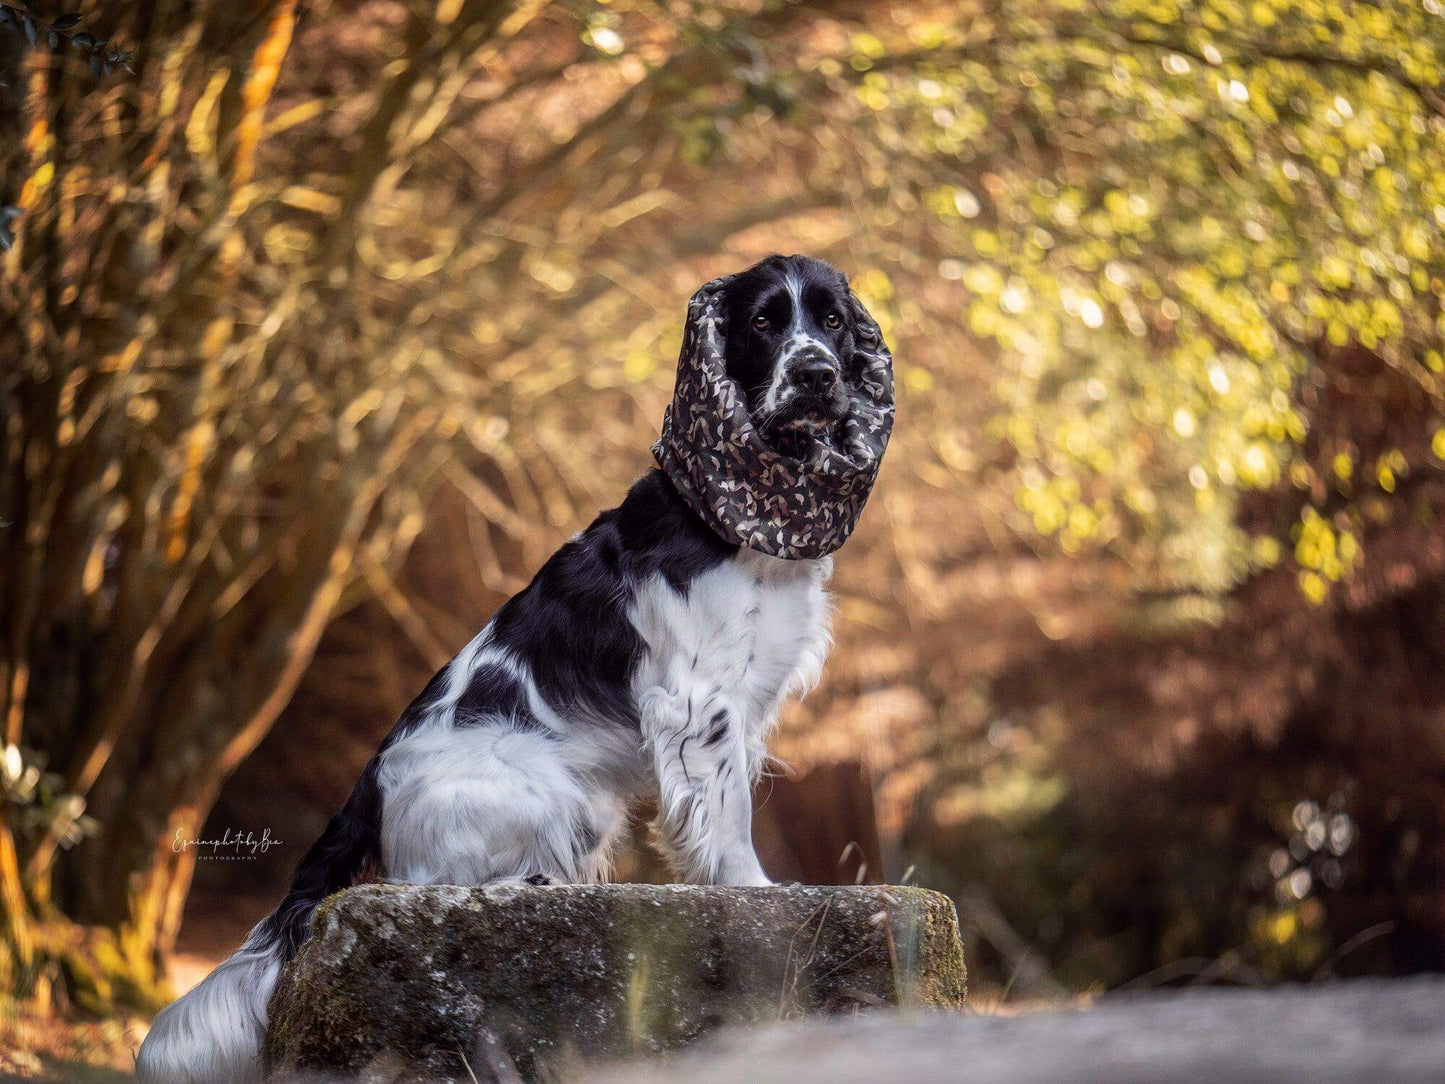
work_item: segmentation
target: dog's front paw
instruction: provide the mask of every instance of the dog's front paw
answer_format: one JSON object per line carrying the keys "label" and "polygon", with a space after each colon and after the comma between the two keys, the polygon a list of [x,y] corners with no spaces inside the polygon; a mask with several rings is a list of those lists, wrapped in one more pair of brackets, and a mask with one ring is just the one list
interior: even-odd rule
{"label": "dog's front paw", "polygon": [[718,883],[731,887],[775,887],[779,884],[770,879],[761,867],[754,852],[749,848],[740,848],[726,856]]}

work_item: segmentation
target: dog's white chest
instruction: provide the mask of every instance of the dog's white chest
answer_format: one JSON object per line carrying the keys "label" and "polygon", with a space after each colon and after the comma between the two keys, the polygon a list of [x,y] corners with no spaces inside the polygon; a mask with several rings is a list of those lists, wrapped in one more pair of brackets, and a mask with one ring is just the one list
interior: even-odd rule
{"label": "dog's white chest", "polygon": [[658,576],[636,593],[631,617],[648,648],[633,685],[639,695],[656,686],[672,689],[702,681],[724,691],[743,712],[753,733],[769,724],[786,694],[815,684],[829,643],[829,616],[825,585],[832,568],[832,559],[789,561],[742,549],[735,558],[693,580],[684,594]]}

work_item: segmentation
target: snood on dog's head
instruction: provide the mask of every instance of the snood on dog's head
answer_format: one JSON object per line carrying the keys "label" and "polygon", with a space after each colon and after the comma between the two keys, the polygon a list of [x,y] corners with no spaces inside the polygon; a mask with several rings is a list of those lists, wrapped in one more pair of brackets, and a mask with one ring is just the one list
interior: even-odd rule
{"label": "snood on dog's head", "polygon": [[847,415],[828,436],[815,439],[804,456],[794,457],[766,442],[755,427],[740,389],[727,373],[725,312],[721,301],[729,278],[723,277],[701,287],[690,299],[673,400],[665,413],[661,436],[652,448],[656,460],[696,513],[726,541],[789,560],[819,558],[836,551],[851,534],[875,481],[894,420],[892,358],[877,325],[858,299],[849,293],[862,376],[852,394]]}

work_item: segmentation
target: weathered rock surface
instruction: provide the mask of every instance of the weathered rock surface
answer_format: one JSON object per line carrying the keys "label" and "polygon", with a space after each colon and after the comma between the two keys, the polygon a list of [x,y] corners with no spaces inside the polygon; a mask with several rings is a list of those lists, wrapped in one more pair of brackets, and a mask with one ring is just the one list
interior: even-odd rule
{"label": "weathered rock surface", "polygon": [[953,1009],[964,1004],[965,970],[953,906],[943,895],[909,887],[718,888],[628,885],[463,888],[366,885],[332,896],[317,914],[314,936],[283,975],[271,1003],[265,1054],[273,1076],[320,1075],[382,1080],[514,1080],[573,1070],[582,1063],[673,1049],[723,1025],[759,1023],[888,1004]]}
{"label": "weathered rock surface", "polygon": [[1363,980],[1260,990],[1198,990],[1112,996],[1082,1011],[1048,1012],[1008,1017],[961,1014],[890,1014],[850,1020],[805,1022],[716,1037],[665,1061],[605,1068],[570,1078],[573,1084],[737,1084],[875,1084],[883,1081],[1036,1084],[1136,1081],[1183,1084],[1201,1081],[1253,1082],[1385,1082],[1445,1080],[1445,977],[1434,976],[1394,980]]}

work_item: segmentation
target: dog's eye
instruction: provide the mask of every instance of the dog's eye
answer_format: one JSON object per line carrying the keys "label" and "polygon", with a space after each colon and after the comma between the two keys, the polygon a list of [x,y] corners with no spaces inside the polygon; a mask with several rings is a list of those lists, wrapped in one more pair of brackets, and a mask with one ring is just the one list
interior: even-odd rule
{"label": "dog's eye", "polygon": [[837,311],[828,313],[825,319],[825,324],[828,329],[837,329],[841,327],[843,322],[841,315]]}
{"label": "dog's eye", "polygon": [[752,326],[759,331],[767,331],[771,327],[771,323],[767,317],[759,315],[755,317],[752,322]]}

